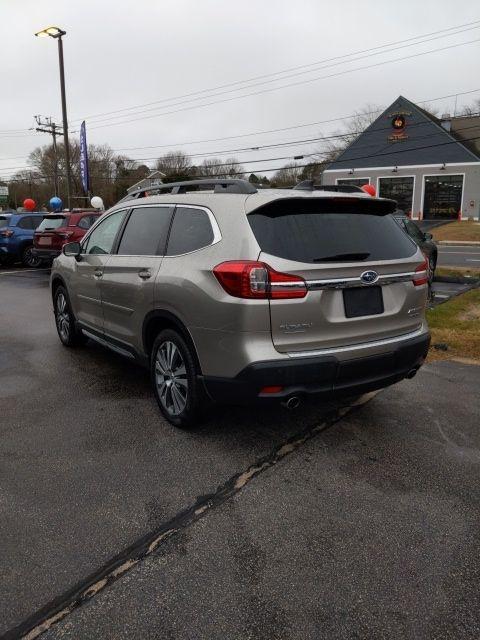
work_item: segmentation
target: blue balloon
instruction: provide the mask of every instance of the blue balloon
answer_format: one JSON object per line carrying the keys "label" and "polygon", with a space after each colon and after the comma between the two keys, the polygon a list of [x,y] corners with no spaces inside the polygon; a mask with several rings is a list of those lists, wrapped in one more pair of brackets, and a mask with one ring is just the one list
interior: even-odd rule
{"label": "blue balloon", "polygon": [[50,207],[53,211],[60,211],[63,207],[63,203],[62,201],[59,197],[55,196],[50,199],[49,203]]}

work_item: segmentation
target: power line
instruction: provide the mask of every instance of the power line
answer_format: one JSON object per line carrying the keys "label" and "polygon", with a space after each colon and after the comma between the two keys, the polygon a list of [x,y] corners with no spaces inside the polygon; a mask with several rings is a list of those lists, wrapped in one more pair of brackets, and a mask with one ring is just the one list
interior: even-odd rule
{"label": "power line", "polygon": [[479,42],[480,39],[473,40],[464,42],[406,56],[342,71],[327,75],[278,86],[237,96],[235,96],[202,104],[193,105],[161,113],[120,121],[94,125],[89,127],[90,130],[95,129],[127,124],[133,122],[155,118],[191,110],[228,102],[280,90],[282,89],[319,81],[381,66],[383,65],[415,58],[437,52],[444,51]]}
{"label": "power line", "polygon": [[[361,159],[365,159],[387,155],[399,154],[409,152],[441,147],[457,142],[451,139],[450,141],[428,145],[413,147],[406,149],[391,150],[386,153],[377,153],[360,156],[356,156],[347,160],[349,161],[353,161]],[[256,171],[260,173],[264,173],[272,171],[277,171],[283,167],[274,167],[272,168],[267,168],[257,169]],[[471,141],[479,140],[480,136],[474,136],[476,137],[467,138],[461,141],[463,143]],[[35,176],[41,178],[52,178],[49,175],[32,172],[29,173],[35,173]],[[313,163],[309,163],[305,164],[296,164],[297,168],[305,167],[310,165]],[[244,164],[237,162],[233,162],[217,166],[229,166],[235,164]],[[324,153],[320,152],[321,153],[309,154],[310,156],[317,155],[322,155],[326,156],[328,152]],[[221,173],[208,176],[198,176],[201,177],[215,177],[215,175],[221,176],[225,174]],[[231,173],[231,175],[242,175],[246,172],[244,171],[236,173]],[[260,161],[266,162],[276,160],[274,159],[264,159]],[[105,177],[101,174],[93,174],[93,177]],[[65,177],[63,174],[59,177]],[[13,179],[13,181],[18,180],[19,179]]]}
{"label": "power line", "polygon": [[[447,37],[475,29],[480,27],[479,20],[416,36],[406,39],[334,57],[321,60],[316,62],[298,66],[229,83],[220,85],[214,87],[138,105],[95,114],[71,120],[74,122],[123,112],[130,111],[177,100],[199,96],[194,99],[202,99],[202,94],[211,93],[218,90],[245,84],[259,80],[293,72],[310,67],[317,67],[325,63],[342,60],[346,62],[337,62],[333,65],[329,65],[319,68],[326,68],[376,55],[427,42],[437,39]],[[319,69],[309,70],[270,80],[223,92],[222,94],[272,82],[280,81],[303,74],[318,71]],[[349,60],[345,58],[352,58],[352,56],[361,56]],[[394,48],[393,45],[403,45]],[[415,40],[420,40],[420,42],[411,42]],[[455,31],[455,33],[447,33]],[[428,36],[436,36],[431,38]],[[365,56],[361,55],[369,53]]]}
{"label": "power line", "polygon": [[[189,154],[189,158],[202,157],[212,157],[229,153],[238,153],[256,150],[292,146],[304,144],[310,144],[313,142],[321,142],[326,140],[339,139],[364,133],[364,129],[360,131],[352,132],[328,136],[324,136],[267,145],[260,145],[254,148],[250,147],[240,148],[193,154]],[[135,161],[140,161],[159,160],[157,155],[152,157],[137,157],[128,159]],[[0,170],[29,169],[29,165],[25,166],[21,165],[22,166],[0,167]],[[454,132],[459,132],[479,127],[477,124],[458,128]],[[423,121],[409,125],[409,130],[415,127],[421,126],[425,126],[426,122]],[[392,127],[387,127],[375,128],[375,132],[390,131]],[[258,160],[243,159],[240,163],[246,163],[257,162]],[[431,133],[415,138],[418,140],[431,137]],[[268,160],[279,160],[292,158],[288,155],[287,157],[273,158]],[[378,145],[374,144],[362,145],[362,149]],[[304,155],[316,155],[321,152],[315,152],[311,154],[302,153]],[[265,161],[265,159],[260,159],[260,161]],[[224,164],[234,164],[232,162]]]}

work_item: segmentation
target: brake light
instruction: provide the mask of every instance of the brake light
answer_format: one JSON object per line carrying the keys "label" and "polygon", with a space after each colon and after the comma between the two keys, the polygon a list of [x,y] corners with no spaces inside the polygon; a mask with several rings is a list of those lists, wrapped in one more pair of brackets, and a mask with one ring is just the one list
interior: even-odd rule
{"label": "brake light", "polygon": [[14,234],[13,230],[9,229],[4,229],[0,231],[0,236],[6,237],[10,237]]}
{"label": "brake light", "polygon": [[71,237],[74,233],[73,231],[68,231],[64,232],[60,231],[56,231],[56,235],[60,236],[62,238],[67,239]]}
{"label": "brake light", "polygon": [[425,261],[415,269],[415,274],[412,279],[414,286],[418,286],[423,285],[428,283],[428,266],[429,268],[428,258],[425,258]]}
{"label": "brake light", "polygon": [[279,299],[302,298],[306,296],[307,290],[305,280],[298,276],[277,272],[265,263],[252,261],[228,261],[215,266],[213,273],[225,291],[235,297],[253,299]]}

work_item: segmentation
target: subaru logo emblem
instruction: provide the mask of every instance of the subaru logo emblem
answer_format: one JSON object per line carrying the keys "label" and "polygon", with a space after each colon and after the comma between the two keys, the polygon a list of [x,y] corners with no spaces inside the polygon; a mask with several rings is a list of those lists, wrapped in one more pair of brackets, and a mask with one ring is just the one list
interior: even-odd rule
{"label": "subaru logo emblem", "polygon": [[363,283],[367,284],[371,284],[375,283],[378,279],[379,278],[378,273],[372,270],[370,271],[366,271],[361,274],[360,278]]}

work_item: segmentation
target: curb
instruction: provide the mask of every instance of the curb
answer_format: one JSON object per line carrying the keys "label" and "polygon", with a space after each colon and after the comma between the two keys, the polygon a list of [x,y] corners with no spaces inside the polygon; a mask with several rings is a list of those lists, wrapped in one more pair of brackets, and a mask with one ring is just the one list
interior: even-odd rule
{"label": "curb", "polygon": [[436,244],[442,246],[458,245],[471,246],[480,246],[480,241],[458,241],[448,240],[445,240],[441,241],[436,241]]}
{"label": "curb", "polygon": [[438,282],[460,284],[467,284],[472,285],[472,287],[480,286],[480,279],[475,277],[457,276],[434,276],[434,282]]}

